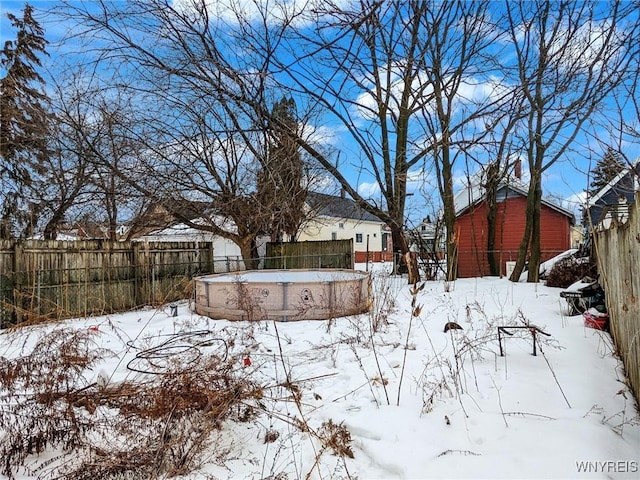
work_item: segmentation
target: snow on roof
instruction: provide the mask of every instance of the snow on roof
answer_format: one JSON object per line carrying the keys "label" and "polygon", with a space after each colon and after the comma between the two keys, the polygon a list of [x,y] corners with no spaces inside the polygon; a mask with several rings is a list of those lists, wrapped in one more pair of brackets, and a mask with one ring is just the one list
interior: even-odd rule
{"label": "snow on roof", "polygon": [[[208,239],[215,234],[211,232],[195,228],[187,225],[183,223],[179,223],[162,229],[150,232],[146,235],[140,237],[140,240],[154,240],[158,239],[169,240],[178,240],[186,238],[193,239],[199,239],[201,240]],[[230,233],[236,233],[237,230],[235,224],[231,220],[221,216],[215,216],[208,219],[201,218],[193,220],[194,224],[208,225],[215,224],[220,228]]]}
{"label": "snow on roof", "polygon": [[[484,181],[482,170],[470,178],[469,184],[458,192],[454,197],[454,202],[456,217],[464,212],[471,206],[478,204],[485,198],[486,190],[483,185]],[[506,190],[517,193],[523,196],[527,197],[528,188],[527,184],[514,176],[509,175],[499,183],[498,190]],[[567,216],[573,218],[574,214],[563,207],[543,198],[541,203]]]}

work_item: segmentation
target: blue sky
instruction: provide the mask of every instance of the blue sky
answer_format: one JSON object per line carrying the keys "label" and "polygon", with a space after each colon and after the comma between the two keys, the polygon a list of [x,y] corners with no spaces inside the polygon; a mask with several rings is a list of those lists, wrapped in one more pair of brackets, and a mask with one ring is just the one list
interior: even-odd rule
{"label": "blue sky", "polygon": [[[583,192],[588,185],[587,174],[589,167],[593,167],[599,156],[599,152],[607,142],[605,131],[596,131],[589,137],[578,138],[572,150],[546,172],[543,181],[545,195],[578,203],[583,196]],[[30,3],[36,8],[36,16],[45,30],[45,35],[50,44],[48,50],[51,56],[42,60],[46,68],[54,77],[59,68],[66,68],[66,64],[73,63],[83,56],[83,46],[78,43],[67,43],[61,46],[59,42],[69,31],[69,25],[43,12],[59,3],[52,1],[34,1]],[[427,197],[432,196],[437,189],[434,174],[429,171],[416,170],[410,174],[409,192],[413,194],[408,199],[407,214],[415,219],[434,212],[425,211],[425,203],[430,201]],[[353,172],[345,172],[352,184],[356,185],[360,193],[375,198],[379,190],[373,178],[353,167]],[[1,4],[2,16],[0,23],[0,40],[13,39],[13,32],[6,17],[6,12],[10,11],[19,16],[24,5],[22,1],[7,1],[3,0]],[[324,136],[331,141],[343,146],[348,142],[340,126],[322,125]],[[458,189],[468,176],[474,173],[477,167],[457,163],[454,172]],[[626,144],[621,147],[629,159],[636,159],[640,154],[640,145]],[[578,204],[565,203],[565,207],[572,208]],[[348,169],[348,161],[343,168]]]}

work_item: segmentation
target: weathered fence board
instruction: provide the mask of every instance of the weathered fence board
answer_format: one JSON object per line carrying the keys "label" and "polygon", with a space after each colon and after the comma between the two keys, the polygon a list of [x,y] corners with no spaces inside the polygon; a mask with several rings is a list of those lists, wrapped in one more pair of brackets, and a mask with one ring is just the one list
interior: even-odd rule
{"label": "weathered fence board", "polygon": [[612,225],[609,229],[597,232],[594,238],[599,270],[605,290],[607,306],[610,317],[611,332],[617,348],[625,366],[626,374],[637,399],[640,394],[640,236],[640,193],[636,193],[635,201],[631,207],[628,221],[623,224]]}
{"label": "weathered fence board", "polygon": [[209,242],[148,242],[68,241],[48,241],[34,240],[24,241],[0,240],[0,327],[12,322],[41,318],[66,318],[121,311],[145,305],[155,305],[188,297],[187,287],[193,276],[214,272],[213,244]]}
{"label": "weathered fence board", "polygon": [[314,241],[280,243],[267,243],[265,265],[266,269],[302,269],[325,268],[339,268],[354,269],[353,244],[353,239],[344,239],[346,240]]}

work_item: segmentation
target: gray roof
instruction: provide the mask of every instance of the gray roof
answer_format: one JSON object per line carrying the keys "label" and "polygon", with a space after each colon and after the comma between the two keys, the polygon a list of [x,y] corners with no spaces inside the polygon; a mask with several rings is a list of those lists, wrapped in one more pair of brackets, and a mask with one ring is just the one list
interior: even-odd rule
{"label": "gray roof", "polygon": [[382,221],[376,216],[358,206],[354,200],[344,197],[331,195],[315,192],[307,192],[307,203],[310,208],[314,210],[320,215],[336,218],[381,223]]}

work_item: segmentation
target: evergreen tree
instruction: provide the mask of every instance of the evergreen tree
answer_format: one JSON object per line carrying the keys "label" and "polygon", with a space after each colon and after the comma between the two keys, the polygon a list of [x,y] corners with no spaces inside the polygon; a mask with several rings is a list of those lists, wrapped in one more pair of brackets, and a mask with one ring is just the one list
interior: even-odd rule
{"label": "evergreen tree", "polygon": [[0,67],[4,75],[0,80],[0,191],[0,238],[8,238],[12,236],[16,225],[20,223],[34,223],[27,221],[36,206],[26,200],[25,191],[31,184],[34,176],[41,168],[41,163],[47,153],[47,136],[49,115],[46,108],[48,100],[42,89],[44,81],[36,69],[41,66],[39,55],[47,55],[45,48],[48,42],[44,39],[44,31],[33,17],[33,7],[26,3],[22,20],[9,12],[7,16],[17,31],[16,40],[6,41],[0,53]]}
{"label": "evergreen tree", "polygon": [[298,126],[295,101],[291,98],[283,98],[274,105],[272,112],[273,116],[279,120],[271,125],[270,132],[271,141],[266,161],[258,178],[258,193],[262,204],[270,207],[272,214],[265,229],[273,241],[278,241],[283,233],[292,237],[296,235],[304,214],[303,207],[306,197],[306,190],[303,185],[303,163],[298,146],[294,139],[297,132]]}
{"label": "evergreen tree", "polygon": [[624,169],[627,167],[621,154],[609,146],[606,153],[598,162],[595,167],[591,172],[592,181],[591,181],[589,191],[590,195],[595,195]]}

